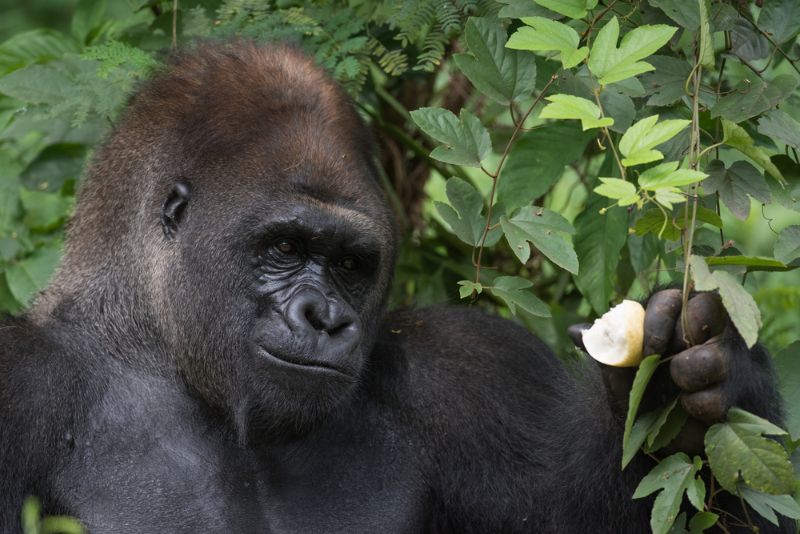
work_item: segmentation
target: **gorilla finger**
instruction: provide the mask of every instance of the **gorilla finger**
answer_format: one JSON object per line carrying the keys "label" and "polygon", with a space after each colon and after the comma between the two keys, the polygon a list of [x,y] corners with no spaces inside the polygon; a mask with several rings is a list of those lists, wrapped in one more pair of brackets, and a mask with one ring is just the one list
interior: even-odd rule
{"label": "gorilla finger", "polygon": [[721,386],[692,393],[685,393],[681,395],[681,403],[688,414],[700,420],[709,425],[719,421],[725,414],[730,406],[727,396]]}
{"label": "gorilla finger", "polygon": [[669,347],[669,343],[674,331],[675,323],[679,316],[681,304],[681,291],[677,289],[667,289],[654,294],[647,303],[644,326],[644,355],[664,354]]}
{"label": "gorilla finger", "polygon": [[670,362],[670,372],[673,380],[678,387],[684,391],[693,392],[706,388],[710,385],[720,383],[725,377],[728,370],[728,360],[719,342],[714,341],[693,347],[675,355]]}
{"label": "gorilla finger", "polygon": [[705,343],[708,339],[721,333],[725,327],[726,321],[726,315],[720,299],[716,294],[705,292],[696,295],[689,300],[687,307],[687,314],[688,332],[684,332],[683,321],[677,320],[671,348],[675,353],[691,346]]}
{"label": "gorilla finger", "polygon": [[589,323],[580,323],[578,324],[574,324],[568,327],[567,332],[569,336],[577,348],[586,351],[583,341],[582,332],[589,329],[592,325]]}

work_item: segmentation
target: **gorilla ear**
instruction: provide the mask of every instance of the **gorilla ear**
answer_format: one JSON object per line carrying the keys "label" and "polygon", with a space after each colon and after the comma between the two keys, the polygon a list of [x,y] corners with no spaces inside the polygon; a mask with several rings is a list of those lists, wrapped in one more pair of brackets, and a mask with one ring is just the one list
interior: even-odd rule
{"label": "gorilla ear", "polygon": [[162,207],[161,218],[162,227],[164,234],[167,239],[173,239],[177,232],[178,226],[182,219],[189,202],[190,196],[190,189],[187,183],[183,181],[178,181],[173,186],[166,198]]}

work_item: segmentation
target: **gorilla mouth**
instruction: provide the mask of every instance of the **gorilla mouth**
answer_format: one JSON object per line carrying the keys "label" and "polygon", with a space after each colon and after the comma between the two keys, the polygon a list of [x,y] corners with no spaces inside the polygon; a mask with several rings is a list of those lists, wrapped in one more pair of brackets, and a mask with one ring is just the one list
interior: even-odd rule
{"label": "gorilla mouth", "polygon": [[351,374],[326,362],[317,360],[305,359],[295,356],[291,356],[278,355],[268,350],[263,345],[257,345],[257,351],[259,355],[280,365],[281,367],[326,374],[333,374],[340,375],[355,381],[355,377]]}

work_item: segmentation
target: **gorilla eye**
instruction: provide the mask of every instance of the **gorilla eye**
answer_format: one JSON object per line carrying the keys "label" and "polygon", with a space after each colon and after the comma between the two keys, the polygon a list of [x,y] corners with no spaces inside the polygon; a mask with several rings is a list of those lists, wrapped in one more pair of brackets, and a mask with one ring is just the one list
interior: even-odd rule
{"label": "gorilla eye", "polygon": [[353,271],[358,269],[359,265],[357,258],[351,256],[347,256],[349,257],[342,258],[339,263],[340,267],[344,269],[349,271]]}
{"label": "gorilla eye", "polygon": [[280,241],[275,247],[282,253],[287,255],[291,255],[296,254],[296,247],[291,243],[287,241]]}

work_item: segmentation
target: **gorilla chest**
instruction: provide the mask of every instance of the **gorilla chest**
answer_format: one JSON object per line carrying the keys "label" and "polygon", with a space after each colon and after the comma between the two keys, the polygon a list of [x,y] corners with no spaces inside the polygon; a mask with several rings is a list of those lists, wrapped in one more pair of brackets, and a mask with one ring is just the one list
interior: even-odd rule
{"label": "gorilla chest", "polygon": [[424,502],[423,485],[416,480],[415,469],[400,439],[373,427],[370,434],[334,429],[296,446],[259,452],[235,447],[188,413],[174,414],[155,408],[146,411],[130,410],[126,413],[106,413],[88,428],[70,437],[72,450],[68,464],[58,472],[54,486],[55,497],[67,512],[81,519],[92,533],[191,533],[376,532],[419,532]]}

